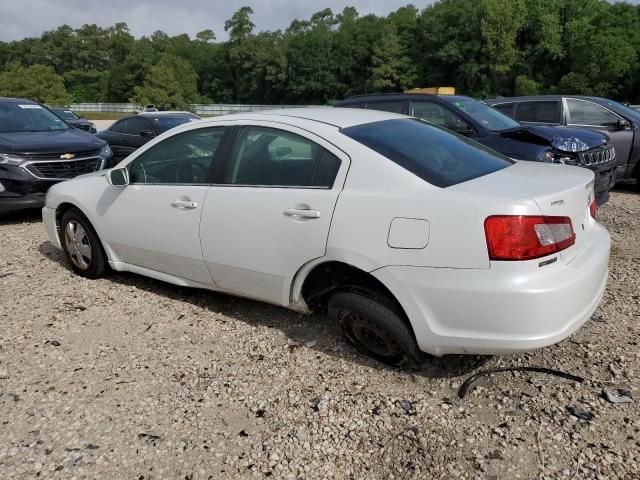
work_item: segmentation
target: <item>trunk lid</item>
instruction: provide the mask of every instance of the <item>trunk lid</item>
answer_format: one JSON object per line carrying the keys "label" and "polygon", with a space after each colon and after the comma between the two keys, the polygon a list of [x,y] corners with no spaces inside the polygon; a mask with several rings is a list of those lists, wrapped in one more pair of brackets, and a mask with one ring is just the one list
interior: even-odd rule
{"label": "trunk lid", "polygon": [[[590,216],[589,206],[594,197],[593,189],[594,175],[592,171],[579,167],[523,161],[519,161],[512,166],[494,173],[449,188],[461,191],[508,196],[533,200],[539,208],[542,215],[549,216],[562,216],[571,218],[572,226],[576,236],[576,240],[574,245],[560,252],[560,257],[565,263],[570,261],[581,252],[596,222]],[[506,212],[495,212],[497,216]]]}

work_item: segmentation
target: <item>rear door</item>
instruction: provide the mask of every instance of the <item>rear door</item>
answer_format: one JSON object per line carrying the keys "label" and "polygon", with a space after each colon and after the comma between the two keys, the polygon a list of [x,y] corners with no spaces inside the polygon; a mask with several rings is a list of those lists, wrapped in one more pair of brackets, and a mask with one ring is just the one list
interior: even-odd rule
{"label": "rear door", "polygon": [[235,146],[229,155],[226,167],[219,172],[216,183],[207,194],[201,220],[200,234],[204,259],[217,287],[228,291],[282,305],[288,305],[290,286],[297,271],[309,261],[324,256],[332,215],[349,166],[349,159],[345,154],[323,139],[305,130],[277,123],[257,122],[251,124],[234,127],[237,131]]}
{"label": "rear door", "polygon": [[633,143],[634,132],[632,128],[624,126],[625,119],[608,109],[591,101],[580,99],[567,98],[566,103],[568,118],[567,124],[572,127],[589,129],[599,131],[608,135],[614,145],[618,161],[618,165],[627,165],[629,157]]}

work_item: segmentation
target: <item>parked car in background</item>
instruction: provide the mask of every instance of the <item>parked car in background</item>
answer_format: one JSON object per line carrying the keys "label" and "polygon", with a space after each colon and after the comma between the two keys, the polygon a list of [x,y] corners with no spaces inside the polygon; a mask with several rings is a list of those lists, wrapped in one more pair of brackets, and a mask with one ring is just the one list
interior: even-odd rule
{"label": "parked car in background", "polygon": [[615,182],[615,151],[605,134],[595,132],[571,129],[561,129],[544,126],[525,126],[481,102],[469,97],[456,95],[402,94],[385,94],[381,95],[363,95],[354,97],[335,103],[336,107],[362,108],[389,111],[413,116],[447,128],[476,141],[514,159],[583,166],[595,172],[596,201],[599,205],[605,203],[609,197],[609,190]]}
{"label": "parked car in background", "polygon": [[637,135],[640,124],[640,112],[615,101],[598,97],[576,96],[557,96],[506,97],[487,100],[488,103],[506,115],[528,125],[543,125],[566,126],[577,129],[595,130],[607,134],[615,147],[617,162],[617,179],[633,179],[640,184],[640,135]]}
{"label": "parked car in background", "polygon": [[124,118],[114,123],[106,130],[97,133],[96,135],[108,143],[113,151],[114,155],[110,166],[115,164],[143,145],[156,136],[166,131],[179,125],[199,119],[201,118],[190,112],[144,112],[137,115]]}
{"label": "parked car in background", "polygon": [[41,208],[44,204],[45,194],[49,187],[57,182],[102,169],[109,161],[112,154],[106,142],[85,131],[72,127],[43,105],[26,99],[0,98],[0,213],[32,208]]}
{"label": "parked car in background", "polygon": [[96,129],[95,124],[85,119],[81,118],[69,109],[56,107],[50,107],[50,110],[54,112],[58,116],[67,122],[67,123],[76,128],[87,131],[91,133],[96,133]]}
{"label": "parked car in background", "polygon": [[451,131],[414,118],[383,112],[348,109],[317,108],[261,112],[223,116],[177,127],[134,152],[116,168],[53,186],[43,209],[44,226],[52,244],[63,250],[71,270],[90,279],[102,276],[108,268],[134,272],[179,285],[198,287],[249,297],[304,312],[325,310],[359,350],[396,367],[418,363],[421,351],[437,355],[452,353],[506,353],[533,349],[558,342],[578,329],[596,308],[605,290],[610,244],[608,232],[595,221],[594,173],[584,168],[515,161]]}
{"label": "parked car in background", "polygon": [[149,104],[144,107],[143,112],[158,112],[158,110],[155,105],[151,104]]}

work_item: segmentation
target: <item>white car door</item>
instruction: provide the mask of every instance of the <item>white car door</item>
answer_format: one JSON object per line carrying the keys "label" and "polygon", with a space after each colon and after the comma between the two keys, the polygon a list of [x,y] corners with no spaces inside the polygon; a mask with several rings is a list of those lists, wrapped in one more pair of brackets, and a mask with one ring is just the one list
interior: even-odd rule
{"label": "white car door", "polygon": [[130,184],[124,187],[113,186],[109,187],[113,191],[104,196],[105,201],[98,204],[98,209],[106,242],[119,261],[209,285],[213,283],[202,257],[199,235],[200,216],[211,182],[211,174],[217,149],[225,130],[223,126],[190,130],[171,137],[155,145],[132,160],[128,165]]}
{"label": "white car door", "polygon": [[303,129],[260,121],[261,125],[234,127],[238,134],[226,168],[220,172],[205,201],[200,230],[203,256],[217,287],[228,291],[282,305],[289,304],[289,287],[298,269],[311,260],[324,256],[333,211],[349,165],[349,157],[324,140]]}

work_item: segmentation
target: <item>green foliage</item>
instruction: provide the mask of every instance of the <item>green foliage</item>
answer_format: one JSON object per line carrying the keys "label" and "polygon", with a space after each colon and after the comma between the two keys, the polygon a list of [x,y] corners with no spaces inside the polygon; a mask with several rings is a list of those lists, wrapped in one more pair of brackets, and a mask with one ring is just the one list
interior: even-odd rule
{"label": "green foliage", "polygon": [[285,31],[260,31],[252,21],[252,8],[240,7],[224,25],[229,40],[219,42],[211,29],[202,30],[192,39],[186,34],[170,36],[160,30],[136,40],[123,22],[106,28],[89,24],[75,29],[65,24],[38,37],[0,44],[0,92],[19,92],[30,97],[88,101],[155,103],[166,108],[198,101],[261,103],[325,103],[354,94],[427,86],[455,86],[460,93],[481,97],[500,95],[567,92],[609,96],[625,101],[640,102],[640,5],[602,0],[439,0],[420,10],[410,4],[384,16],[361,15],[351,6],[336,14],[327,8],[316,12],[308,19],[295,19]]}
{"label": "green foliage", "polygon": [[0,73],[0,96],[10,97],[27,98],[40,102],[55,105],[64,105],[68,104],[71,98],[65,88],[64,82],[62,77],[56,74],[52,67],[38,64],[27,67],[24,67],[16,62],[9,65],[4,72]]}
{"label": "green foliage", "polygon": [[133,103],[142,104],[154,104],[160,109],[186,109],[188,104],[196,102],[198,98],[196,73],[188,62],[172,54],[166,54],[149,71],[142,86],[135,86],[134,94],[130,100]]}

